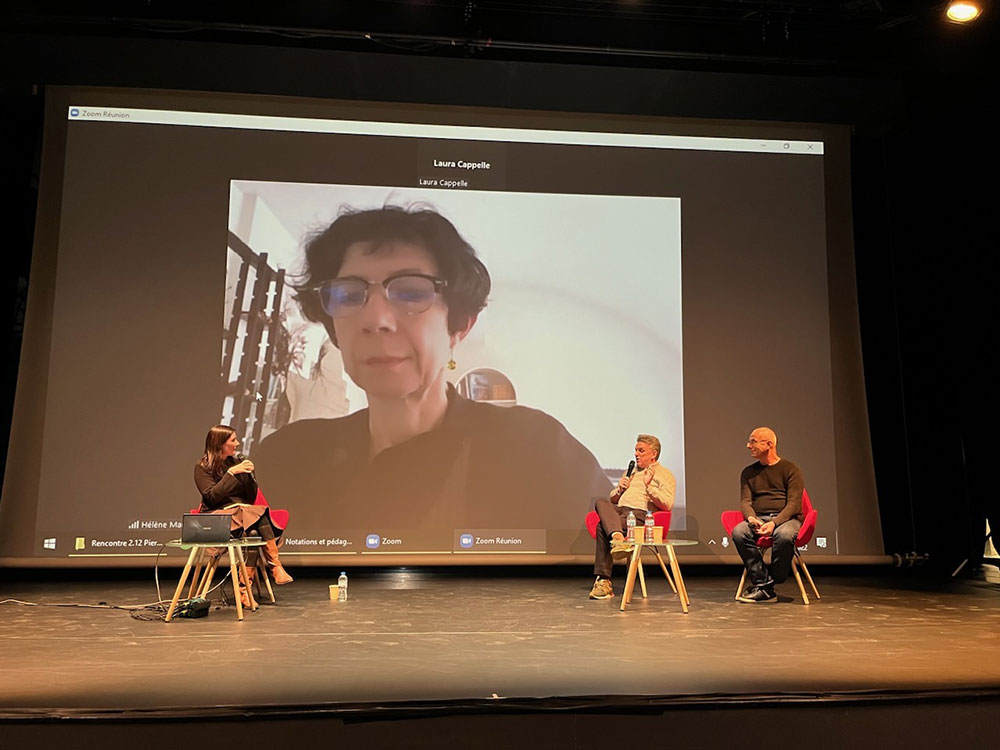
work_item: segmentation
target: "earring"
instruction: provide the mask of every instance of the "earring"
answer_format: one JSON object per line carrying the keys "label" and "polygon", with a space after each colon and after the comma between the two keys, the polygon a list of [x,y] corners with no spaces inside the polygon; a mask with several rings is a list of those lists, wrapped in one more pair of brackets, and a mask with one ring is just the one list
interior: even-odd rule
{"label": "earring", "polygon": [[448,370],[453,371],[457,368],[457,364],[454,359],[454,350],[452,349],[451,355],[449,360],[446,365]]}

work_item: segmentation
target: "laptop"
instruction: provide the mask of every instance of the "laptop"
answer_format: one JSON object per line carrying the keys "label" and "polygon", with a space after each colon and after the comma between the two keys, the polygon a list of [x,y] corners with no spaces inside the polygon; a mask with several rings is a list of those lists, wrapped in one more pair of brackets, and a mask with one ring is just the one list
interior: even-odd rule
{"label": "laptop", "polygon": [[228,514],[194,513],[185,513],[182,520],[181,542],[185,544],[205,543],[210,544],[225,544],[229,542],[232,517]]}

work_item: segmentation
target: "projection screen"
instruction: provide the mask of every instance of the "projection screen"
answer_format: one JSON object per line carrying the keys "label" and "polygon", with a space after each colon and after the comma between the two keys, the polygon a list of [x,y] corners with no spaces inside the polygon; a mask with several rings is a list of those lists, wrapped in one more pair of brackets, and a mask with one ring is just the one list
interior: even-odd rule
{"label": "projection screen", "polygon": [[[178,535],[181,514],[200,504],[191,476],[211,424],[233,425],[269,504],[291,511],[282,557],[327,565],[583,563],[594,555],[583,517],[625,471],[638,433],[658,435],[662,462],[677,478],[670,534],[699,541],[685,556],[708,561],[735,559],[719,522],[721,510],[738,507],[740,470],[751,461],[744,444],[751,429],[767,424],[779,435],[779,453],[800,465],[820,520],[811,553],[834,562],[882,556],[861,366],[850,225],[847,133],[833,126],[669,120],[146,91],[62,88],[48,90],[40,201],[23,350],[0,516],[0,557],[12,565],[140,565]],[[343,215],[388,208],[443,216],[482,262],[491,283],[485,307],[456,341],[431,323],[434,312],[400,316],[334,343],[324,322],[308,319],[299,301],[310,294],[304,247]],[[444,419],[382,451],[375,446],[387,423],[376,381],[400,384],[411,370],[420,385],[444,377],[450,399]]]}

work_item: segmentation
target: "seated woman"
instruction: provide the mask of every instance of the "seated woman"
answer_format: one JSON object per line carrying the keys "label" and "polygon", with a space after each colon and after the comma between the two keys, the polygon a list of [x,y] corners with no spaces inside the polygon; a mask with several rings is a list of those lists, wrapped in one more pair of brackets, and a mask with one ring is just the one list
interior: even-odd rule
{"label": "seated woman", "polygon": [[289,584],[293,579],[283,568],[277,549],[277,538],[284,530],[275,526],[270,517],[269,508],[265,505],[254,505],[259,488],[253,474],[254,464],[246,459],[238,460],[235,453],[240,444],[234,430],[230,426],[218,425],[211,428],[206,437],[204,454],[194,468],[194,481],[202,497],[200,512],[229,514],[231,518],[231,536],[239,538],[250,532],[256,532],[266,543],[260,550],[271,570],[275,584]]}

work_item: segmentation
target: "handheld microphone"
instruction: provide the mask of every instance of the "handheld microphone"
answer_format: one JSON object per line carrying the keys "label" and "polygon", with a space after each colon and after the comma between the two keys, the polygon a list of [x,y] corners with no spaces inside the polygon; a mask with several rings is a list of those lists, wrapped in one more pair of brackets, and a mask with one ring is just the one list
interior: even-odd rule
{"label": "handheld microphone", "polygon": [[626,474],[627,478],[631,476],[635,468],[636,463],[632,459],[629,463],[628,468]]}
{"label": "handheld microphone", "polygon": [[[237,453],[234,457],[238,462],[242,462],[248,460],[246,455],[242,453]],[[249,472],[251,476],[256,483],[256,479],[254,471]]]}

